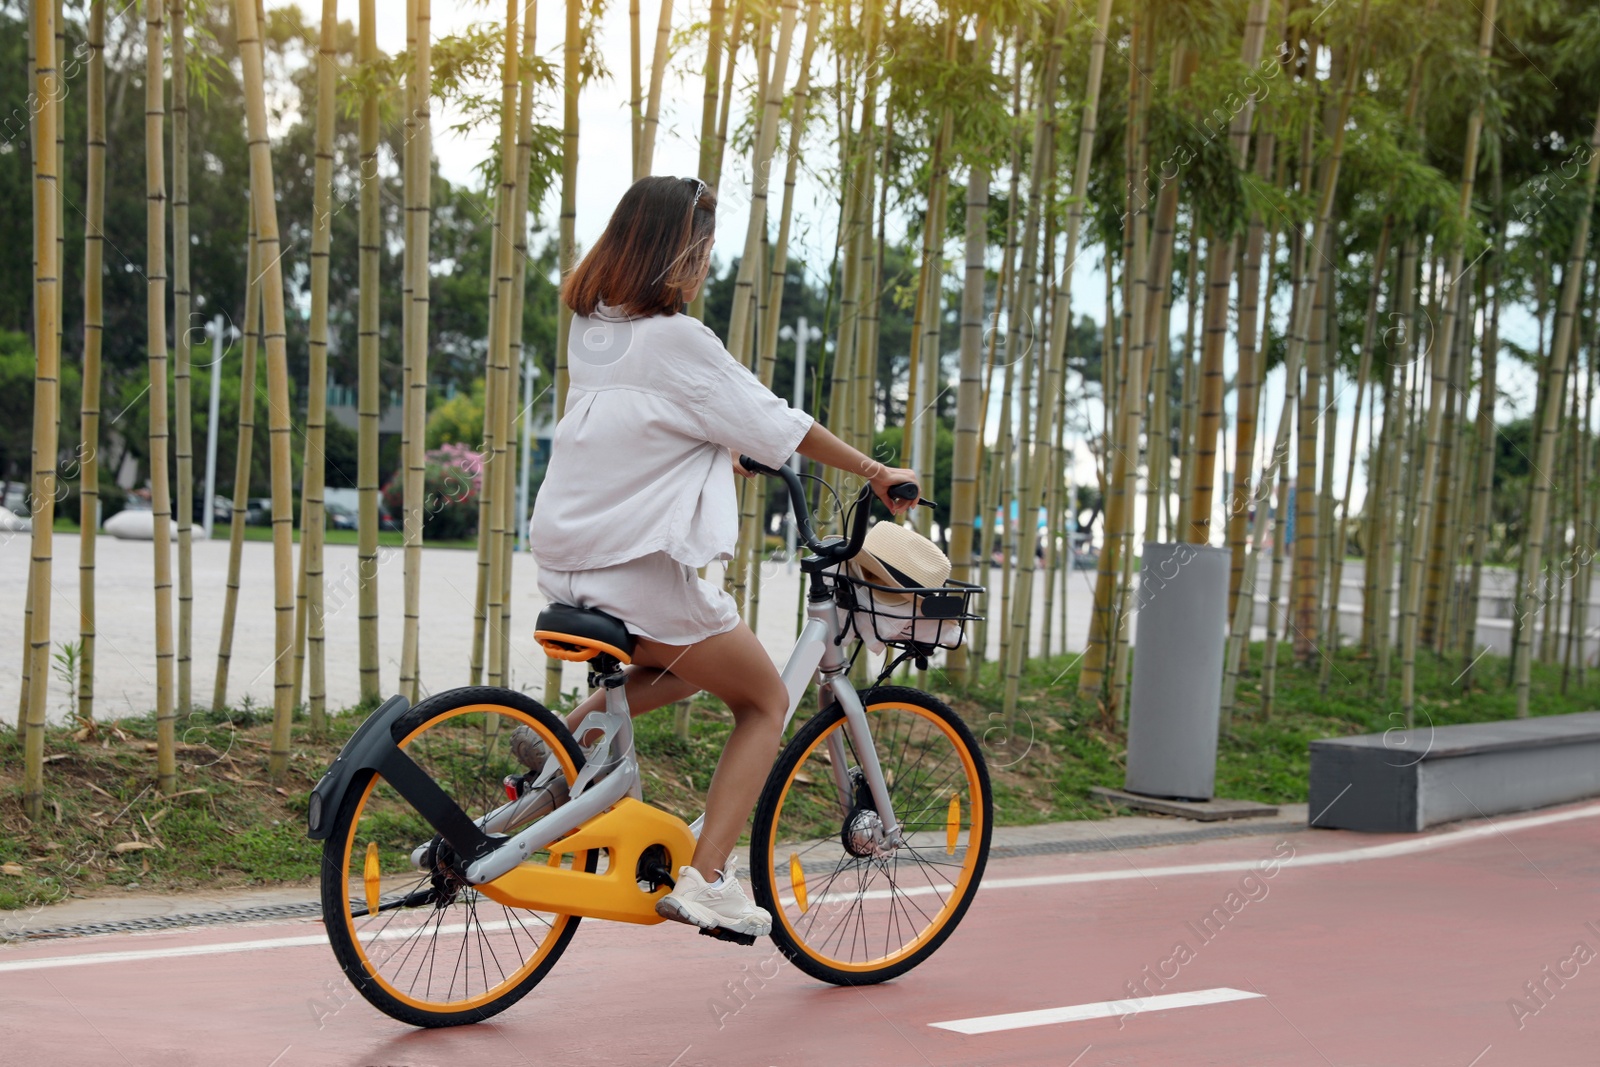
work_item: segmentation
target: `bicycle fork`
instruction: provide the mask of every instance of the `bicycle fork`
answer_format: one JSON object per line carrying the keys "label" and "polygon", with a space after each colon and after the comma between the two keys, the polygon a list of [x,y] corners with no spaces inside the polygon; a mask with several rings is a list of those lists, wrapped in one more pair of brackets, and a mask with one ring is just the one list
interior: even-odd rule
{"label": "bicycle fork", "polygon": [[[810,680],[816,680],[820,705],[827,706],[823,696],[830,691],[846,716],[845,726],[860,760],[859,767],[881,824],[882,843],[892,847],[901,843],[899,828],[860,696],[848,677],[848,663],[837,640],[839,630],[838,607],[831,599],[807,602],[807,621],[782,675],[790,696],[790,706],[784,725],[786,729]],[[849,777],[847,750],[842,732],[833,731],[826,741],[834,781],[842,808],[848,812],[855,806],[855,788]]]}

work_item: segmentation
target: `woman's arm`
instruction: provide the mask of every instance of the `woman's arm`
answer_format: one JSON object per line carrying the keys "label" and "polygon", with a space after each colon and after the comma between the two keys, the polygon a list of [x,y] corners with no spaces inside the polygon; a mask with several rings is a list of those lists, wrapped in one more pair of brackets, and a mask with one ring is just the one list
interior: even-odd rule
{"label": "woman's arm", "polygon": [[897,515],[915,506],[915,498],[909,501],[890,498],[887,491],[891,486],[909,482],[915,484],[919,478],[913,470],[890,467],[867,456],[838,438],[818,422],[814,422],[797,447],[799,454],[825,465],[867,478],[875,494],[891,512]]}

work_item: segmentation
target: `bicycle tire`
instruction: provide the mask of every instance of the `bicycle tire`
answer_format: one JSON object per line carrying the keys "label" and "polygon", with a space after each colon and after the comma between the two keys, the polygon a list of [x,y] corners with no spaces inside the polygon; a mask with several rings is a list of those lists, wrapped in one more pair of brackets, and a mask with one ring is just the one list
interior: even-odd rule
{"label": "bicycle tire", "polygon": [[[907,844],[886,856],[855,856],[845,842],[846,825],[861,809],[863,784],[857,786],[851,809],[845,812],[825,754],[828,735],[840,730],[849,756],[854,754],[842,708],[835,702],[810,719],[785,747],[758,800],[751,840],[751,877],[755,900],[773,915],[772,939],[790,962],[812,977],[838,985],[866,985],[893,979],[922,963],[945,942],[961,921],[981,881],[988,855],[994,804],[986,765],[973,733],[952,709],[927,693],[903,687],[879,687],[862,695],[897,816],[908,836]],[[885,898],[888,902],[882,955],[870,956],[868,911]],[[819,930],[816,916],[837,900],[850,903],[831,925]],[[960,861],[933,858],[941,825],[952,857],[959,846]],[[839,854],[817,895],[806,870],[825,870],[835,851]],[[903,741],[885,727],[891,711],[908,720]],[[902,887],[897,875],[920,869],[926,884]],[[833,888],[852,871],[856,874],[855,896]],[[948,744],[949,752],[930,768],[922,766],[929,752]],[[931,916],[915,898],[935,896],[940,906]],[[933,779],[953,754],[959,764],[943,778]],[[950,893],[941,893],[934,876],[950,880]],[[884,876],[885,888],[870,889],[877,875]]]}
{"label": "bicycle tire", "polygon": [[[369,1003],[391,1017],[417,1027],[436,1028],[480,1022],[512,1006],[538,984],[563,953],[579,925],[579,916],[557,914],[548,919],[497,904],[470,887],[456,886],[448,901],[403,908],[394,902],[437,885],[432,871],[418,872],[410,863],[410,848],[430,841],[432,830],[377,773],[368,771],[351,785],[324,846],[321,879],[323,917],[333,952],[346,977]],[[503,800],[500,770],[523,768],[510,757],[504,736],[489,730],[488,723],[530,725],[558,755],[570,783],[583,765],[583,755],[561,719],[522,693],[495,687],[467,687],[439,693],[417,704],[392,725],[393,740],[474,818]],[[434,994],[436,944],[462,924],[461,946],[452,967],[443,998]],[[478,767],[461,767],[451,760],[452,778],[438,773],[446,758],[475,750],[481,761]],[[404,884],[383,891],[384,859],[389,870],[403,872]],[[574,857],[573,864],[593,873],[599,857],[593,850]],[[400,989],[408,966],[423,943],[427,943],[408,988]],[[505,913],[500,920],[486,923],[476,914],[479,903]],[[475,745],[467,715],[483,714],[482,738]],[[482,987],[473,992],[472,955],[476,947]],[[377,915],[369,910],[378,893],[390,898]],[[514,952],[519,960],[507,975],[501,956]],[[422,995],[414,988],[422,978],[423,959],[427,959],[427,978]],[[364,840],[366,855],[352,867],[358,841]],[[548,928],[537,937],[523,916]],[[417,925],[390,929],[402,915]],[[447,922],[444,912],[459,905],[463,909]],[[500,977],[496,982],[488,971],[491,958]],[[456,976],[461,975],[461,995],[456,995]],[[375,873],[366,865],[379,856]]]}

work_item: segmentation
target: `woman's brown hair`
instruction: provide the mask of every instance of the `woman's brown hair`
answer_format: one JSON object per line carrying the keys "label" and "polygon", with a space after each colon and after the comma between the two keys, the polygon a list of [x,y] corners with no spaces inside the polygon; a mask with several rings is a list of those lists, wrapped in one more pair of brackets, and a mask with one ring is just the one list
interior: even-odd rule
{"label": "woman's brown hair", "polygon": [[601,302],[632,317],[678,313],[708,264],[714,229],[716,198],[714,191],[698,179],[652,176],[639,179],[623,195],[600,238],[563,282],[562,299],[576,314],[592,315]]}

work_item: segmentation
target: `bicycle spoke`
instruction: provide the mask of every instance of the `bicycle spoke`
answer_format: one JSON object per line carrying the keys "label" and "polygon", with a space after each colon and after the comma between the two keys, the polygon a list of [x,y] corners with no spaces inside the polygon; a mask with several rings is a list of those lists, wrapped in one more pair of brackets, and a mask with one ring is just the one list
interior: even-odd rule
{"label": "bicycle spoke", "polygon": [[[855,856],[853,835],[844,833],[848,813],[824,801],[819,785],[831,791],[833,769],[824,757],[829,738],[838,730],[850,768],[866,765],[844,718],[836,718],[810,742],[803,758],[787,765],[788,784],[770,825],[766,868],[775,879],[786,876],[791,863],[810,878],[790,877],[790,891],[776,896],[783,923],[807,958],[844,972],[879,973],[923,947],[963,909],[976,881],[970,877],[981,865],[987,834],[980,836],[989,807],[972,738],[917,702],[903,703],[892,697],[867,707],[869,727],[901,837],[894,848],[880,855]],[[952,798],[961,806],[954,850],[946,854]],[[826,867],[815,862],[822,856],[836,856]]]}
{"label": "bicycle spoke", "polygon": [[[381,777],[360,796],[354,815],[345,815],[339,835],[342,861],[341,888],[326,921],[341,924],[357,955],[339,958],[347,973],[376,1005],[396,1015],[384,998],[401,1001],[405,1008],[444,1013],[465,1010],[494,1013],[497,997],[515,997],[538,966],[563,948],[574,917],[527,912],[493,901],[476,888],[462,884],[447,846],[441,843],[419,872],[411,866],[411,851],[436,836],[432,827]],[[478,818],[500,805],[499,782],[513,769],[507,741],[512,726],[536,721],[491,703],[426,718],[402,742],[406,754],[469,817]],[[377,909],[369,913],[366,903],[370,882],[363,856],[375,845],[382,890]],[[486,725],[497,718],[504,720],[497,730]],[[573,869],[582,870],[587,860],[582,857]]]}

